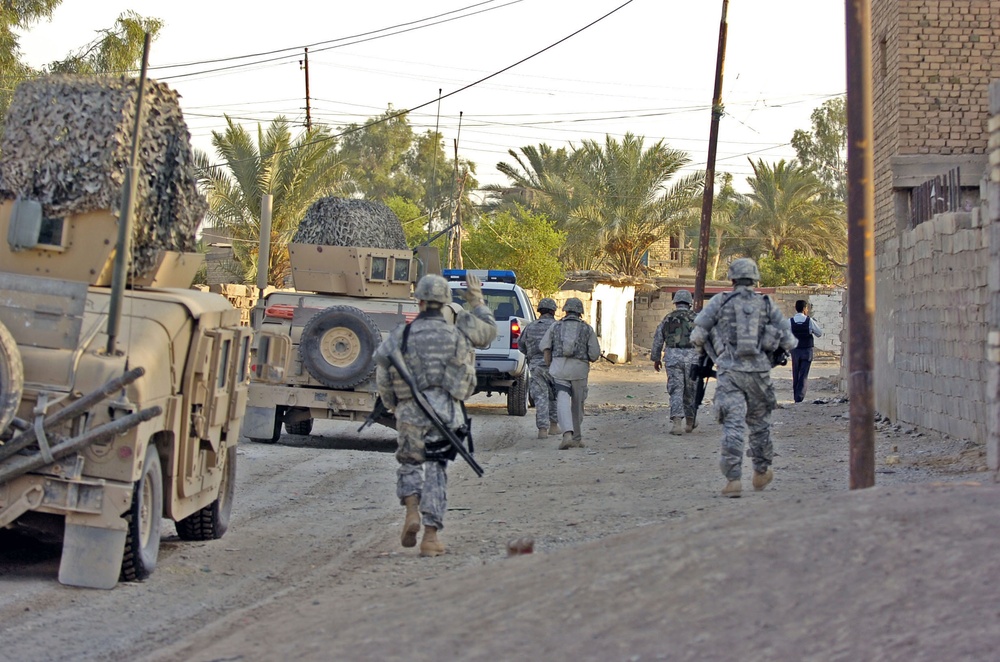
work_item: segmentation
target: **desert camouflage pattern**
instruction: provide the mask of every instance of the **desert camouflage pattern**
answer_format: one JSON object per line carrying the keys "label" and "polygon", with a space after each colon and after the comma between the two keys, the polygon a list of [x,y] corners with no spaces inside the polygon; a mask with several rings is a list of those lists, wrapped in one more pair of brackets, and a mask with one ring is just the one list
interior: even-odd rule
{"label": "desert camouflage pattern", "polygon": [[749,456],[756,472],[763,473],[771,465],[773,457],[773,446],[770,431],[770,414],[776,406],[776,400],[769,372],[726,371],[718,374],[714,402],[718,419],[724,428],[721,446],[720,469],[729,481],[741,478],[744,444],[749,432]]}
{"label": "desert camouflage pattern", "polygon": [[318,245],[364,247],[403,250],[408,248],[401,222],[391,209],[382,203],[364,200],[348,199],[329,196],[318,200],[310,206],[298,227],[292,242]]}
{"label": "desert camouflage pattern", "polygon": [[536,428],[545,429],[557,421],[556,404],[556,396],[552,379],[544,360],[544,354],[540,347],[541,340],[549,329],[556,322],[553,314],[545,314],[526,326],[519,339],[519,349],[526,357],[530,368],[529,391],[535,406]]}
{"label": "desert camouflage pattern", "polygon": [[714,360],[718,371],[734,370],[744,372],[769,372],[772,366],[769,353],[780,347],[788,351],[796,346],[797,341],[791,331],[789,322],[769,298],[754,291],[752,287],[737,285],[732,292],[713,296],[695,319],[695,328],[691,335],[691,341],[698,347],[705,345]]}
{"label": "desert camouflage pattern", "polygon": [[[124,77],[49,75],[20,83],[13,94],[0,147],[0,198],[24,197],[41,202],[44,216],[56,218],[108,209],[119,215],[122,187],[130,159],[138,80]],[[133,273],[145,277],[155,265],[160,251],[195,252],[197,245],[196,232],[209,205],[197,189],[198,173],[190,143],[190,136],[179,105],[177,93],[161,83],[147,79],[144,94],[144,120],[141,124],[139,171],[134,213],[132,245]]]}

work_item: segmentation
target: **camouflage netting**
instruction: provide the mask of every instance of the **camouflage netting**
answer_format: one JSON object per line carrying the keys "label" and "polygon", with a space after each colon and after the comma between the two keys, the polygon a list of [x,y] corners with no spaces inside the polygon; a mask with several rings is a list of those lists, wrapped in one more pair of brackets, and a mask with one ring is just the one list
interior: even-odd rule
{"label": "camouflage netting", "polygon": [[293,239],[293,243],[300,243],[335,246],[349,246],[406,250],[408,248],[400,219],[388,207],[380,203],[362,200],[325,197],[318,200],[310,206]]}
{"label": "camouflage netting", "polygon": [[[8,199],[20,196],[41,201],[46,216],[57,217],[106,209],[118,213],[126,168],[130,161],[138,79],[55,75],[23,82],[15,91],[0,144],[0,197]],[[192,252],[196,247],[196,230],[207,209],[207,203],[197,190],[197,176],[187,130],[175,91],[160,83],[147,81],[139,156],[140,173],[135,209],[132,248],[135,274],[146,276],[161,250]]]}

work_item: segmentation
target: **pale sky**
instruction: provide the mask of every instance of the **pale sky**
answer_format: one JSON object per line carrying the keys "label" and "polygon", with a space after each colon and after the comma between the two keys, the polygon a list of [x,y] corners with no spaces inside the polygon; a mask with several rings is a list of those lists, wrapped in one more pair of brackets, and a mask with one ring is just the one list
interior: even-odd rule
{"label": "pale sky", "polygon": [[[416,132],[435,128],[438,89],[446,95],[569,37],[512,69],[441,101],[439,122],[449,156],[458,137],[460,156],[476,163],[480,184],[507,183],[494,167],[499,160],[513,163],[506,150],[542,143],[558,146],[630,132],[690,153],[694,169],[705,168],[722,0],[381,0],[288,3],[220,0],[64,0],[50,21],[40,23],[21,38],[22,51],[30,64],[38,67],[88,43],[126,9],[164,20],[165,26],[151,48],[150,75],[178,90],[195,146],[211,153],[210,133],[224,126],[223,113],[254,129],[280,113],[301,125],[305,120],[305,76],[299,65],[303,46],[309,46],[311,115],[314,124],[343,125],[380,114],[391,103],[396,110],[426,105],[409,116]],[[811,110],[845,90],[844,0],[732,0],[728,7],[728,30],[717,170],[735,174],[738,189],[746,191],[743,179],[751,171],[747,156],[772,161],[795,158],[789,142],[795,128],[809,129]],[[206,61],[273,51],[268,55],[210,63]],[[614,12],[573,37],[569,36],[610,12]]]}

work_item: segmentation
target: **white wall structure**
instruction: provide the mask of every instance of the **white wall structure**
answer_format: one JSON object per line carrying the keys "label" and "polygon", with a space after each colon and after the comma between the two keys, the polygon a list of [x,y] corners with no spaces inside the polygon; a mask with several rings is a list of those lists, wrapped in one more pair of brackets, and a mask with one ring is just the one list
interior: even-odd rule
{"label": "white wall structure", "polygon": [[635,292],[635,286],[621,286],[602,283],[595,283],[588,316],[598,336],[602,352],[607,355],[616,354],[620,363],[630,360],[632,325],[632,309]]}

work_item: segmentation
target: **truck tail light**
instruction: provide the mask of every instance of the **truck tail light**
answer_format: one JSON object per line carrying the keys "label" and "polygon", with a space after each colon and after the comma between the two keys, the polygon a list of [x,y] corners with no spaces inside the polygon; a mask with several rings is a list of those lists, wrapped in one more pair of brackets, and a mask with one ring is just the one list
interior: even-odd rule
{"label": "truck tail light", "polygon": [[521,331],[520,323],[515,319],[510,320],[510,349],[518,349],[518,344]]}

